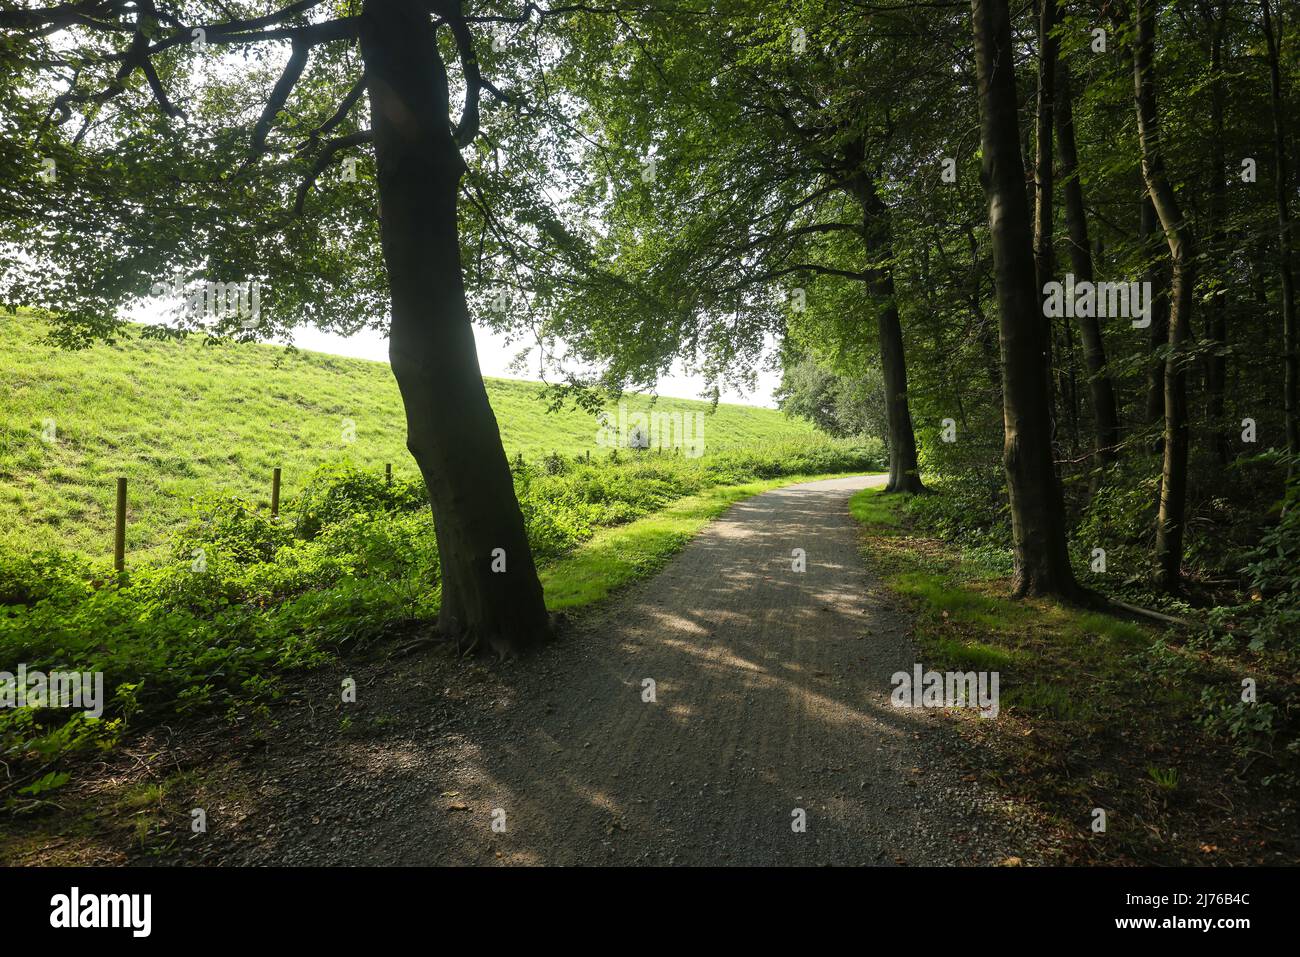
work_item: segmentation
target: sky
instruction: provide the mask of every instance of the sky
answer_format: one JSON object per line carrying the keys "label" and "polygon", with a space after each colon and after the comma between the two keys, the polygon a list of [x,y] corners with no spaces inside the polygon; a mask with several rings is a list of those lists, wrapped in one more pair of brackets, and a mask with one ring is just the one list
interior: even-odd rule
{"label": "sky", "polygon": [[[300,349],[388,363],[388,344],[386,334],[368,329],[351,336],[321,331],[311,326],[301,326],[293,332],[293,342]],[[535,372],[525,369],[511,368],[521,348],[520,343],[507,341],[506,336],[475,324],[474,330],[480,365],[483,376],[540,381]],[[722,390],[721,401],[775,408],[773,394],[780,384],[780,372],[760,370],[755,391],[748,394],[726,389]],[[660,380],[658,394],[667,397],[694,399],[704,398],[705,383],[702,377],[688,374],[679,363],[673,368],[673,374]],[[145,300],[124,311],[124,319],[147,324],[166,324],[168,320],[167,307],[162,300]],[[774,343],[769,341],[766,348],[769,354],[774,350]],[[283,343],[283,338],[269,341]]]}
{"label": "sky", "polygon": [[[377,331],[367,330],[350,337],[320,331],[312,327],[303,327],[294,331],[294,343],[298,348],[338,355],[387,362],[387,337]],[[536,380],[536,375],[524,370],[512,370],[511,366],[520,348],[519,343],[508,343],[505,336],[476,325],[474,330],[482,374],[489,377]],[[757,389],[749,395],[723,389],[721,401],[775,408],[773,394],[780,382],[780,373],[764,369],[759,375]],[[703,377],[688,374],[679,365],[674,368],[674,375],[660,380],[658,393],[666,397],[699,399],[705,387]]]}

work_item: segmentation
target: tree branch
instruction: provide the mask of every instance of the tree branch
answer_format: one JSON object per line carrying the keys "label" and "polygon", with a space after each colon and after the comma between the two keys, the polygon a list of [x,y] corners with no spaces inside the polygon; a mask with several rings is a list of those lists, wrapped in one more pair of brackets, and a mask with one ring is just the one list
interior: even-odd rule
{"label": "tree branch", "polygon": [[302,215],[308,194],[318,178],[323,172],[337,161],[338,154],[345,149],[372,141],[372,130],[365,130],[345,136],[336,138],[326,142],[312,169],[299,186],[294,207],[295,215]]}
{"label": "tree branch", "polygon": [[343,99],[333,115],[325,122],[308,133],[308,139],[299,146],[299,151],[303,151],[312,147],[319,141],[320,136],[333,130],[344,120],[354,107],[366,89],[366,76],[364,72],[361,76]]}
{"label": "tree branch", "polygon": [[429,0],[429,6],[434,15],[443,19],[451,30],[457,49],[462,68],[466,90],[464,104],[460,120],[455,127],[454,135],[457,147],[463,148],[473,142],[479,131],[480,117],[479,104],[483,83],[472,36],[465,18],[460,0]]}
{"label": "tree branch", "polygon": [[291,55],[265,106],[262,114],[254,127],[250,142],[250,152],[243,164],[244,169],[256,161],[265,150],[267,137],[276,116],[283,107],[306,66],[310,45],[294,41]]}

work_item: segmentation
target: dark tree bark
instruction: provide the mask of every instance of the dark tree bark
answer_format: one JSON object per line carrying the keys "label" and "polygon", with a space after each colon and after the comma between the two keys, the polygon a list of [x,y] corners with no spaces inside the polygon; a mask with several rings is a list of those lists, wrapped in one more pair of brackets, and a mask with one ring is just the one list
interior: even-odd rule
{"label": "dark tree bark", "polygon": [[1138,31],[1134,62],[1137,121],[1143,177],[1169,247],[1171,263],[1171,300],[1168,341],[1170,348],[1164,375],[1164,411],[1163,460],[1156,540],[1156,584],[1169,591],[1178,591],[1181,581],[1189,440],[1186,392],[1184,346],[1189,334],[1194,284],[1193,238],[1165,171],[1159,134],[1153,63],[1155,36],[1155,0],[1137,0],[1136,11]]}
{"label": "dark tree bark", "polygon": [[[1056,93],[1056,126],[1070,260],[1076,283],[1094,279],[1093,261],[1079,171],[1072,108],[1072,86],[1068,66],[1060,63]],[[1121,435],[1113,382],[1106,367],[1106,357],[1100,323],[1095,316],[1080,316],[1078,320],[1085,366],[1088,372],[1088,392],[1093,413],[1095,434],[1095,461],[1101,466],[1115,461]]]}
{"label": "dark tree bark", "polygon": [[1062,357],[1057,364],[1060,368],[1060,391],[1065,400],[1070,446],[1070,456],[1072,460],[1079,457],[1080,440],[1079,413],[1079,401],[1077,383],[1077,359],[1073,331],[1068,321],[1063,321],[1061,327],[1063,338],[1062,348],[1056,353]]}
{"label": "dark tree bark", "polygon": [[878,302],[877,321],[886,404],[890,466],[886,492],[917,493],[926,491],[919,474],[916,445],[907,392],[907,377],[903,339],[892,270],[888,264],[892,257],[892,242],[888,209],[878,195],[874,182],[869,176],[859,175],[853,180],[852,189],[863,210],[863,235],[868,257],[874,262],[883,262],[887,265],[871,268],[869,282],[872,295]]}
{"label": "dark tree bark", "polygon": [[1292,268],[1292,229],[1288,198],[1290,175],[1287,157],[1286,104],[1283,94],[1279,52],[1281,26],[1275,27],[1269,0],[1261,0],[1263,19],[1270,73],[1270,89],[1274,139],[1274,179],[1279,231],[1278,263],[1280,276],[1284,364],[1283,400],[1287,449],[1293,455],[1300,453],[1300,409],[1297,402],[1297,390],[1300,385],[1300,354],[1297,341],[1297,323],[1294,280]]}
{"label": "dark tree bark", "polygon": [[383,253],[391,287],[390,361],[407,411],[407,444],[426,482],[435,523],[443,582],[439,629],[445,636],[502,654],[522,651],[541,642],[548,635],[548,617],[497,424],[481,377],[463,285],[457,217],[458,186],[465,167],[449,125],[448,80],[426,4],[415,0],[366,0],[361,19],[360,45],[367,76],[373,125]]}
{"label": "dark tree bark", "polygon": [[1048,380],[1043,370],[1049,343],[1040,290],[1035,288],[1032,224],[1024,186],[1025,171],[1020,151],[1013,50],[1007,0],[971,0],[983,153],[982,178],[988,201],[999,312],[1004,414],[1004,459],[1010,500],[1015,561],[1014,590],[1016,595],[1052,595],[1072,599],[1081,596],[1068,559],[1061,490],[1053,462]]}

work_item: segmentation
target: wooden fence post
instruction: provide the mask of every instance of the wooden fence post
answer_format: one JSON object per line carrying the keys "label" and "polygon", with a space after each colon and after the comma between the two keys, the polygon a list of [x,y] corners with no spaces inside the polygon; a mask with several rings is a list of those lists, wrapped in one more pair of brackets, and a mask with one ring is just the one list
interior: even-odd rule
{"label": "wooden fence post", "polygon": [[271,516],[274,521],[278,516],[281,481],[281,467],[276,467],[273,471],[273,478],[271,502]]}
{"label": "wooden fence post", "polygon": [[386,463],[385,470],[386,482],[387,486],[392,484],[392,467],[391,463]]}
{"label": "wooden fence post", "polygon": [[114,569],[120,573],[124,571],[125,543],[127,492],[127,479],[120,476],[117,481],[116,513],[114,551]]}

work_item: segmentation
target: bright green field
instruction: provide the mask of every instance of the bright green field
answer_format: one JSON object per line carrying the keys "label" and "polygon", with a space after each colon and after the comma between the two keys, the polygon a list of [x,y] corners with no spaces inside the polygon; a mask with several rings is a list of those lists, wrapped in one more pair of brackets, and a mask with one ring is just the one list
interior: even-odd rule
{"label": "bright green field", "polygon": [[[0,534],[27,549],[57,547],[100,559],[110,554],[116,477],[125,475],[129,481],[128,550],[135,555],[159,544],[196,493],[221,490],[269,505],[272,469],[281,466],[286,500],[317,464],[346,458],[361,467],[380,470],[391,461],[396,475],[413,475],[415,467],[404,446],[404,418],[396,385],[386,364],[264,345],[213,345],[196,336],[181,344],[129,339],[79,352],[65,352],[40,343],[45,329],[35,317],[0,315]],[[507,452],[531,458],[554,451],[572,456],[597,447],[595,418],[574,408],[548,414],[536,383],[490,378],[486,383]],[[740,447],[754,449],[815,434],[811,426],[768,409],[722,404],[705,421],[705,453]],[[653,412],[708,411],[708,402],[660,398]],[[652,410],[648,396],[627,396],[629,412]],[[53,420],[55,440],[43,441],[48,420]],[[346,441],[349,421],[356,438]]]}

